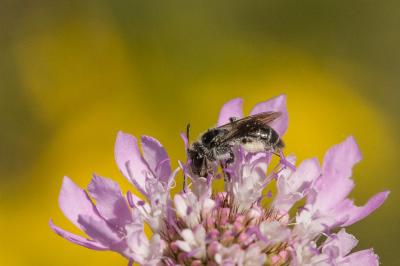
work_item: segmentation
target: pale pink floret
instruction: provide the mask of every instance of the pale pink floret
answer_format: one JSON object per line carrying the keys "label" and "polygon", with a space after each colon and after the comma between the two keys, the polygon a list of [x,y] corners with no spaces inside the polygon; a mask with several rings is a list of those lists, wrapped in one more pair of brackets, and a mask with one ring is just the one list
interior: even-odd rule
{"label": "pale pink floret", "polygon": [[[143,157],[140,152],[135,138],[127,134],[120,132],[117,137],[116,148],[116,159],[121,171],[136,187],[140,191],[149,199],[150,205],[131,194],[133,204],[141,208],[133,209],[129,207],[127,199],[123,196],[117,183],[109,179],[94,176],[88,187],[89,194],[96,202],[96,207],[92,202],[88,194],[73,183],[69,178],[65,176],[59,199],[61,209],[68,218],[77,226],[87,233],[90,239],[83,238],[69,233],[56,226],[50,220],[50,225],[56,233],[77,244],[90,248],[100,250],[114,250],[129,258],[144,264],[146,258],[152,261],[155,253],[159,255],[152,247],[154,240],[148,240],[143,231],[145,220],[156,228],[160,226],[162,211],[166,205],[168,189],[175,173],[171,173],[169,159],[165,151],[159,142],[151,137],[142,136],[142,148],[148,153]],[[160,240],[157,245],[162,247]],[[135,178],[131,178],[134,174]]]}
{"label": "pale pink floret", "polygon": [[292,208],[293,204],[305,197],[309,193],[312,186],[317,179],[321,174],[321,170],[317,159],[310,159],[304,161],[297,167],[295,173],[289,170],[289,174],[283,174],[279,175],[277,181],[277,185],[278,191],[273,203],[273,207],[283,212],[287,212]]}
{"label": "pale pink floret", "polygon": [[377,194],[368,201],[364,206],[360,207],[355,206],[352,200],[347,198],[354,186],[354,182],[351,178],[353,166],[361,160],[361,153],[353,137],[349,137],[343,142],[329,149],[324,158],[324,162],[322,168],[322,174],[318,179],[313,189],[315,197],[308,197],[308,206],[313,212],[317,212],[321,215],[325,215],[335,217],[335,222],[339,223],[343,226],[348,226],[362,219],[367,216],[376,209],[381,206],[388,196],[389,192],[385,191]]}
{"label": "pale pink floret", "polygon": [[[115,159],[121,172],[145,198],[145,201],[129,192],[124,196],[116,182],[106,178],[94,176],[86,191],[80,188],[67,177],[64,178],[59,198],[60,208],[69,220],[87,234],[88,238],[72,234],[56,226],[50,221],[51,228],[58,234],[73,243],[97,250],[112,250],[128,258],[130,266],[134,261],[142,265],[227,265],[257,266],[266,264],[276,266],[285,265],[342,266],[359,265],[374,266],[379,264],[378,258],[371,249],[350,253],[357,244],[356,238],[346,232],[344,228],[364,218],[383,204],[390,192],[386,191],[374,195],[363,207],[357,207],[348,197],[355,184],[351,178],[353,166],[362,159],[357,145],[352,137],[328,150],[321,167],[317,159],[309,159],[302,162],[295,169],[295,156],[289,156],[281,159],[277,166],[270,166],[272,153],[251,153],[239,147],[234,147],[235,161],[217,175],[229,174],[229,180],[225,184],[225,192],[212,192],[212,182],[219,176],[199,177],[190,174],[187,164],[180,163],[180,167],[173,171],[166,151],[156,139],[146,136],[141,136],[141,150],[136,138],[119,131],[115,147]],[[270,126],[282,137],[288,126],[288,115],[286,109],[286,97],[281,95],[254,106],[250,114],[272,111],[282,113]],[[219,113],[218,125],[229,123],[232,118],[243,118],[243,101],[239,97],[225,104]],[[171,198],[170,191],[175,184],[175,176],[180,168],[192,182],[185,185],[185,189]],[[265,206],[263,199],[272,197],[270,186],[276,183],[277,188],[275,197],[269,200],[271,206]],[[144,232],[144,224],[148,224],[154,235],[149,239]],[[300,208],[295,209],[301,199],[306,199],[306,204]],[[189,144],[185,135],[181,134],[186,150]],[[330,233],[335,228],[341,229],[336,233]]]}
{"label": "pale pink floret", "polygon": [[363,265],[368,266],[375,266],[379,265],[378,257],[373,253],[372,249],[364,250],[349,254],[353,248],[357,245],[358,241],[355,237],[345,231],[345,229],[341,229],[337,234],[331,234],[317,249],[314,241],[307,246],[303,246],[297,245],[296,256],[294,259],[293,263],[299,265],[328,266],[332,265],[337,266],[359,266]]}
{"label": "pale pink floret", "polygon": [[170,160],[165,150],[157,140],[148,136],[142,136],[142,142],[143,156],[140,152],[138,143],[135,137],[119,131],[115,146],[115,158],[118,166],[123,175],[145,196],[149,196],[146,187],[146,181],[150,178],[154,179],[162,183],[164,187],[168,187],[173,177],[171,174]]}
{"label": "pale pink floret", "polygon": [[90,248],[102,250],[114,250],[128,257],[132,256],[125,238],[129,237],[128,232],[123,232],[127,226],[134,224],[134,218],[118,186],[114,181],[100,177],[94,176],[89,186],[89,190],[93,198],[97,199],[97,206],[94,205],[86,192],[75,184],[67,177],[65,177],[63,183],[59,198],[60,207],[66,217],[73,223],[84,231],[91,239],[86,239],[66,232],[50,222],[52,229],[58,234],[77,244]]}

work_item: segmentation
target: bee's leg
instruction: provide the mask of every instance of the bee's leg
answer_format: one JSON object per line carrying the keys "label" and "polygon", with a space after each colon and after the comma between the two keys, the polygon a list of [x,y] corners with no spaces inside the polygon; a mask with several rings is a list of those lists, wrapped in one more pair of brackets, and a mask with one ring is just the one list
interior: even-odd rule
{"label": "bee's leg", "polygon": [[232,150],[230,150],[229,153],[229,157],[226,161],[226,165],[231,164],[234,162],[234,154]]}
{"label": "bee's leg", "polygon": [[234,154],[231,150],[229,153],[229,158],[224,161],[220,161],[220,163],[224,177],[224,181],[227,182],[231,182],[231,175],[228,168],[227,168],[229,164],[233,163],[234,161]]}
{"label": "bee's leg", "polygon": [[224,171],[224,181],[227,182],[231,182],[231,176],[229,172],[228,171]]}
{"label": "bee's leg", "polygon": [[[226,165],[232,164],[234,161],[234,154],[232,150],[231,149],[229,153],[229,157],[226,161]],[[229,172],[227,172],[227,174],[229,182],[231,182],[231,176]]]}
{"label": "bee's leg", "polygon": [[225,183],[227,180],[227,174],[229,174],[225,171],[226,167],[226,163],[224,163],[224,162],[220,160],[219,163],[219,164],[221,168]]}
{"label": "bee's leg", "polygon": [[220,167],[221,165],[222,173],[224,180],[225,191],[229,192],[230,190],[230,186],[228,185],[231,181],[231,176],[228,170],[226,161],[219,161]]}

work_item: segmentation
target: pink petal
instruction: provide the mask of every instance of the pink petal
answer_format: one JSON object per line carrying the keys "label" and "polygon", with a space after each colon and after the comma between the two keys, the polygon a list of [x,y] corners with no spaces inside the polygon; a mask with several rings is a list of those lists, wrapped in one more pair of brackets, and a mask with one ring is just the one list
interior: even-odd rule
{"label": "pink petal", "polygon": [[102,216],[105,219],[112,224],[121,226],[131,222],[132,220],[131,213],[126,200],[122,195],[119,185],[111,179],[100,177],[95,175],[92,179],[88,187],[89,194],[96,200],[96,205],[97,209]]}
{"label": "pink petal", "polygon": [[218,126],[220,126],[226,124],[230,122],[230,118],[242,118],[243,116],[243,110],[242,106],[244,101],[240,98],[235,98],[224,104],[220,112],[218,122]]}
{"label": "pink petal", "polygon": [[379,259],[377,255],[373,252],[373,249],[368,249],[366,250],[362,250],[351,254],[345,258],[345,261],[349,263],[349,265],[356,266],[378,266],[379,264]]}
{"label": "pink petal", "polygon": [[358,241],[353,235],[346,233],[344,229],[343,229],[337,233],[337,237],[338,245],[340,251],[340,255],[343,256],[344,256],[350,253],[353,248],[358,244]]}
{"label": "pink petal", "polygon": [[293,188],[294,188],[299,192],[303,191],[310,186],[312,182],[313,182],[320,176],[321,172],[321,168],[317,159],[316,158],[312,158],[312,159],[305,160],[298,166],[296,170],[288,180],[289,185]]}
{"label": "pink petal", "polygon": [[288,127],[288,114],[286,106],[286,96],[282,94],[267,101],[257,104],[252,110],[250,114],[252,115],[264,112],[274,111],[275,112],[280,112],[281,116],[271,123],[270,126],[282,137],[286,131]]}
{"label": "pink petal", "polygon": [[147,195],[145,188],[146,176],[150,171],[147,164],[141,156],[140,152],[136,138],[128,134],[122,133],[124,132],[119,132],[117,136],[115,147],[115,158],[118,166],[123,175],[144,195]]}
{"label": "pink petal", "polygon": [[[149,245],[149,241],[143,231],[141,232],[136,232],[130,235],[127,240],[129,244],[129,247],[132,251],[131,257],[140,265],[154,265],[152,264],[146,264],[147,260],[147,258],[151,253],[152,252],[150,249]],[[158,264],[153,264],[156,265]]]}
{"label": "pink petal", "polygon": [[97,219],[90,216],[80,215],[78,219],[80,226],[87,235],[93,239],[108,247],[113,247],[121,241],[121,237],[118,236],[116,231],[109,226],[105,220],[101,219]]}
{"label": "pink petal", "polygon": [[[289,177],[293,172],[292,168],[286,167],[282,169],[278,175],[281,179]],[[285,160],[288,162],[293,165],[296,165],[296,162],[297,158],[292,154],[287,156],[286,155]]]}
{"label": "pink petal", "polygon": [[78,221],[79,215],[84,215],[94,217],[99,217],[98,213],[94,205],[89,198],[85,191],[77,186],[72,180],[67,177],[64,177],[62,186],[59,197],[59,204],[62,211],[67,218],[74,224],[78,227],[81,227]]}
{"label": "pink petal", "polygon": [[352,235],[347,233],[345,229],[341,229],[338,233],[334,235],[327,238],[325,242],[326,244],[323,245],[323,250],[328,248],[331,247],[337,247],[339,252],[339,257],[343,257],[350,253],[353,248],[358,244],[358,240]]}
{"label": "pink petal", "polygon": [[323,210],[327,210],[334,207],[344,199],[346,198],[355,185],[351,178],[352,172],[352,167],[361,160],[361,153],[353,137],[349,136],[345,141],[330,148],[325,155],[322,170],[323,175],[318,182],[316,189],[318,193],[314,206],[319,209]]}
{"label": "pink petal", "polygon": [[368,201],[365,205],[361,207],[355,206],[353,201],[348,199],[345,200],[340,204],[333,210],[333,214],[337,217],[343,217],[347,216],[348,218],[342,226],[349,226],[361,220],[370,214],[378,208],[384,203],[388,196],[390,192],[389,191],[385,191],[377,194],[372,197]]}
{"label": "pink petal", "polygon": [[299,165],[294,173],[288,177],[281,175],[278,179],[278,193],[274,201],[274,207],[282,211],[289,211],[293,204],[299,200],[299,197],[295,197],[293,196],[299,193],[303,194],[312,184],[320,175],[321,171],[318,160],[314,158],[314,159],[305,160]]}
{"label": "pink petal", "polygon": [[143,156],[147,163],[149,167],[154,174],[161,182],[165,183],[168,179],[171,174],[171,169],[170,160],[165,150],[158,140],[148,136],[141,136],[141,143],[143,152]]}
{"label": "pink petal", "polygon": [[54,232],[60,236],[71,242],[85,247],[90,249],[97,250],[108,250],[109,248],[95,241],[87,239],[81,236],[76,235],[66,231],[58,227],[50,220],[49,225]]}

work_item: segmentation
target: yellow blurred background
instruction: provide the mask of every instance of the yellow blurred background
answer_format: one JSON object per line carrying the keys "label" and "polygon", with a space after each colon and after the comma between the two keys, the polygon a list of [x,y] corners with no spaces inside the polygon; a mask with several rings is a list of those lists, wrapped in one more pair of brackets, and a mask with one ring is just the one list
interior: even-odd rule
{"label": "yellow blurred background", "polygon": [[400,265],[398,250],[400,231],[398,155],[399,146],[400,54],[400,6],[397,1],[270,1],[266,0],[214,1],[21,1],[1,0],[0,6],[0,265],[20,266],[27,265],[126,265],[126,260],[114,253],[92,251],[72,244],[54,234],[48,227],[49,217],[62,227],[78,232],[63,216],[58,207],[57,199],[63,175],[68,175],[81,186],[87,185],[93,173],[115,178],[125,190],[131,187],[119,173],[113,159],[113,147],[117,131],[122,129],[135,135],[146,134],[156,137],[163,143],[176,166],[176,161],[185,157],[179,133],[190,121],[195,136],[215,123],[222,103],[234,97],[244,97],[246,112],[256,103],[282,93],[287,93],[290,124],[285,140],[287,144],[286,153],[295,153],[301,159],[315,156],[322,157],[327,148],[351,134],[355,135],[365,157],[355,170],[356,187],[352,194],[360,205],[376,192],[390,188],[392,192],[387,202],[372,215],[349,229],[360,241],[358,248],[374,247],[384,265]]}

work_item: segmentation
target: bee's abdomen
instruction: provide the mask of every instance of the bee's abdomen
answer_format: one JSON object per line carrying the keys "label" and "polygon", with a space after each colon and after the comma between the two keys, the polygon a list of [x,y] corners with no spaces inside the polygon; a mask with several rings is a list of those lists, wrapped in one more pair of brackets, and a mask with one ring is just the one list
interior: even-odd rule
{"label": "bee's abdomen", "polygon": [[249,138],[246,142],[242,142],[242,145],[245,150],[251,152],[260,152],[265,150],[265,145],[262,141],[254,139],[255,140],[249,140]]}
{"label": "bee's abdomen", "polygon": [[280,139],[278,133],[274,131],[271,127],[265,125],[257,124],[253,124],[247,131],[240,139],[240,144],[247,150],[251,152],[270,151],[279,149],[283,147],[283,143]]}

